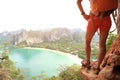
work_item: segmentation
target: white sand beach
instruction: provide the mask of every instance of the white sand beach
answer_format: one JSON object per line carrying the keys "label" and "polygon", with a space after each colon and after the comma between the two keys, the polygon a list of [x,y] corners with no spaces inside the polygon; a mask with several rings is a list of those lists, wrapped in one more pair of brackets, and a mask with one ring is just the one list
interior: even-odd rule
{"label": "white sand beach", "polygon": [[57,50],[48,49],[44,48],[34,48],[30,47],[26,47],[24,48],[32,49],[45,50],[53,52],[60,54],[62,54],[70,57],[74,60],[75,60],[79,61],[78,65],[79,63],[81,66],[81,61],[83,60],[76,55],[73,55],[69,53],[62,52]]}

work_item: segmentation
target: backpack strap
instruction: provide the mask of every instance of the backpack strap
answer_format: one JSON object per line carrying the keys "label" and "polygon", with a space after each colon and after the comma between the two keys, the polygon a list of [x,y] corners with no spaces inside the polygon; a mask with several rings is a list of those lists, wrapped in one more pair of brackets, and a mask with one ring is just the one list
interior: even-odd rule
{"label": "backpack strap", "polygon": [[111,32],[110,30],[110,33],[114,32],[117,28],[117,24],[116,20],[117,14],[117,10],[116,10],[114,11],[113,11],[112,15],[115,25],[115,30],[114,28]]}
{"label": "backpack strap", "polygon": [[104,17],[108,16],[114,12],[112,11],[116,10],[114,9],[106,11],[102,12],[99,12],[98,16],[100,17]]}

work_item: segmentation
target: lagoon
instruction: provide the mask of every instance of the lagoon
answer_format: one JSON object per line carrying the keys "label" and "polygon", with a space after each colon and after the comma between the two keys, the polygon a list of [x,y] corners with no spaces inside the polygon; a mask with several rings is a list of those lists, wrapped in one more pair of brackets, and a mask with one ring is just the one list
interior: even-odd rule
{"label": "lagoon", "polygon": [[29,77],[34,76],[40,75],[42,73],[46,73],[44,74],[48,77],[55,76],[59,74],[59,70],[60,66],[69,66],[75,64],[81,65],[80,64],[81,59],[80,59],[77,57],[73,55],[70,55],[70,54],[57,51],[45,49],[39,48],[14,48],[16,49],[12,49],[10,53],[12,53],[9,56],[12,61],[14,62],[16,67],[20,69],[21,69],[21,70],[24,75]]}

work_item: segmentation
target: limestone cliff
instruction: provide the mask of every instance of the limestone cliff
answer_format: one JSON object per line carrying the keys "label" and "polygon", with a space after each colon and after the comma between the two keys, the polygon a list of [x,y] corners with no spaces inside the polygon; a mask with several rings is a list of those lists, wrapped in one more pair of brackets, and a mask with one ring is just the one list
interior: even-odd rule
{"label": "limestone cliff", "polygon": [[[83,42],[84,40],[84,38],[85,32],[80,29],[75,29],[59,28],[52,28],[54,29],[42,30],[33,30],[27,31],[23,29],[15,31],[10,31],[12,32],[5,31],[1,33],[0,34],[0,41],[3,40],[1,41],[6,41],[6,40],[10,42],[10,43],[14,45],[18,44],[22,42],[24,42],[28,44],[38,43],[47,42],[52,42],[60,40],[65,40],[69,41],[73,40],[77,41],[81,42],[79,41]],[[96,36],[95,39],[97,39]]]}

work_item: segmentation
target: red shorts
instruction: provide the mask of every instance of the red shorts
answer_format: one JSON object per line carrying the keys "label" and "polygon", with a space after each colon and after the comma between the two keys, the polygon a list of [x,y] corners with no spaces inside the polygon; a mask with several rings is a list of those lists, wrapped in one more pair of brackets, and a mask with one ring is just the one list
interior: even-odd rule
{"label": "red shorts", "polygon": [[100,20],[100,17],[98,17],[94,16],[92,21],[92,18],[88,19],[87,31],[88,30],[93,31],[91,30],[96,31],[99,29],[100,30],[105,30],[109,31],[111,27],[111,20],[110,16],[102,17]]}

